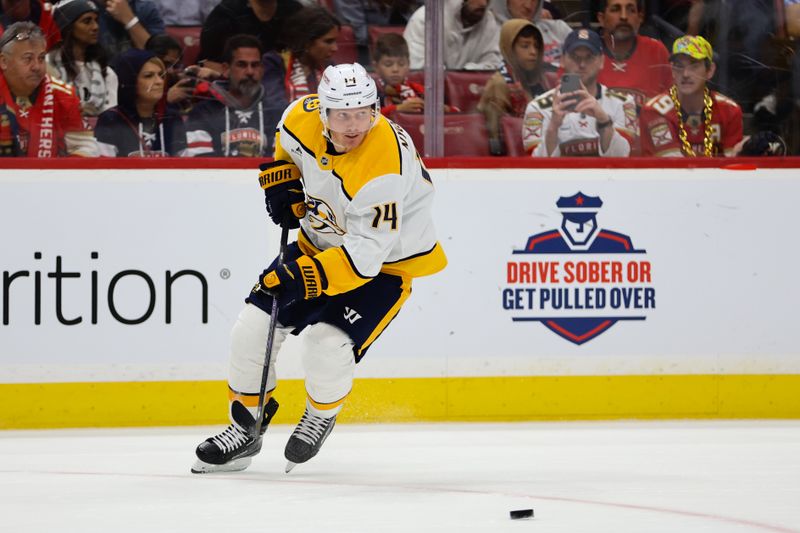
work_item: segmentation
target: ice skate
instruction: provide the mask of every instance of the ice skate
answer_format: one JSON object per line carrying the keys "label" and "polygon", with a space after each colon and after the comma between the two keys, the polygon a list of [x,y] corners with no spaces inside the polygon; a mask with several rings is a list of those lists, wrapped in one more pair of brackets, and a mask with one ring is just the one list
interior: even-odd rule
{"label": "ice skate", "polygon": [[320,417],[312,413],[306,408],[305,412],[286,445],[285,456],[287,460],[286,473],[290,472],[297,464],[306,462],[318,453],[322,445],[334,427],[336,416],[329,418]]}
{"label": "ice skate", "polygon": [[258,438],[254,439],[251,435],[255,422],[254,418],[246,407],[238,401],[234,401],[231,406],[231,414],[234,421],[224,431],[213,437],[208,438],[198,446],[196,450],[197,460],[191,469],[192,473],[232,472],[246,469],[250,464],[253,456],[259,453],[262,443],[262,438],[279,405],[275,398],[270,398],[264,408],[264,418]]}

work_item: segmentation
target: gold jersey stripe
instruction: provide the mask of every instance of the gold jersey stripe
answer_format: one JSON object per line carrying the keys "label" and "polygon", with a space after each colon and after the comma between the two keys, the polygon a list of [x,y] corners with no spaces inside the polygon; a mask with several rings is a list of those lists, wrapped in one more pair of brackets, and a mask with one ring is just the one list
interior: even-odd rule
{"label": "gold jersey stripe", "polygon": [[[442,246],[438,241],[432,249],[403,259],[385,263],[380,271],[384,273],[404,277],[421,277],[431,275],[444,269],[448,262]],[[315,247],[302,229],[298,234],[298,245],[304,254],[315,256],[322,251]],[[326,290],[325,294],[330,294]]]}
{"label": "gold jersey stripe", "polygon": [[438,241],[431,250],[403,259],[396,261],[385,263],[381,269],[381,272],[398,276],[421,277],[434,274],[444,269],[447,264],[447,258],[441,245]]}

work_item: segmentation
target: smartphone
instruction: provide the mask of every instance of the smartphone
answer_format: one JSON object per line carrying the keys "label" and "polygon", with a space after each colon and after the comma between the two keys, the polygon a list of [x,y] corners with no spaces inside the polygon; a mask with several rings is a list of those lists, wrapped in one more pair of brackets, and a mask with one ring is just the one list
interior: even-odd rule
{"label": "smartphone", "polygon": [[[562,75],[559,91],[562,94],[576,91],[582,88],[580,76],[579,74],[566,74]],[[572,111],[574,110],[578,100],[577,98],[572,98],[564,101],[571,101],[571,104],[567,108],[567,110]]]}

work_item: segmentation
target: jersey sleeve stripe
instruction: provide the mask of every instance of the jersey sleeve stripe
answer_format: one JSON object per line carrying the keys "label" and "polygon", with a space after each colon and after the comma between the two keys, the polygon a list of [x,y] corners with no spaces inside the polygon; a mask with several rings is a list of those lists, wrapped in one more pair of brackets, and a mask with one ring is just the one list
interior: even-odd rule
{"label": "jersey sleeve stripe", "polygon": [[322,270],[328,281],[328,285],[323,289],[323,293],[330,296],[350,291],[368,282],[372,278],[364,277],[358,273],[349,257],[343,247],[334,247],[315,255],[314,259],[322,266]]}
{"label": "jersey sleeve stripe", "polygon": [[432,253],[438,244],[438,241],[429,249],[425,251],[421,252],[399,259],[392,261],[385,261],[384,264],[389,265],[409,260]]}
{"label": "jersey sleeve stripe", "polygon": [[343,245],[341,248],[353,272],[359,277],[368,280],[372,278],[370,276],[366,276],[360,273],[357,268],[352,258]]}
{"label": "jersey sleeve stripe", "polygon": [[431,275],[444,269],[447,264],[447,258],[440,243],[437,242],[433,248],[429,251],[411,256],[407,258],[385,263],[381,270],[384,273],[401,276],[420,277]]}

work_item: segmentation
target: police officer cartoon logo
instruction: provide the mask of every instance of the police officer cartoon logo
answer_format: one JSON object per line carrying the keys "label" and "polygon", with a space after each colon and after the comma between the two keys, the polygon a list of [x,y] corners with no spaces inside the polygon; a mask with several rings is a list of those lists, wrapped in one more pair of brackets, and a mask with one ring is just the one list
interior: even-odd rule
{"label": "police officer cartoon logo", "polygon": [[559,198],[555,204],[561,216],[560,225],[556,228],[529,236],[522,249],[514,250],[512,258],[506,262],[505,284],[502,288],[502,306],[514,322],[539,322],[554,333],[578,346],[596,338],[620,321],[642,321],[656,308],[656,290],[653,284],[653,267],[646,254],[646,250],[636,248],[628,235],[602,228],[597,216],[603,205],[601,198],[579,192],[571,196]]}

